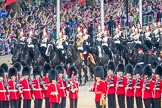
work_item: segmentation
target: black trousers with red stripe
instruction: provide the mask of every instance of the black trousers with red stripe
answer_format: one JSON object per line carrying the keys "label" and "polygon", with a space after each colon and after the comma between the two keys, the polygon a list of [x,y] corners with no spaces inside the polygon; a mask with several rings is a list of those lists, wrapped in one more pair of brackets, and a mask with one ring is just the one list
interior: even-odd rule
{"label": "black trousers with red stripe", "polygon": [[128,108],[134,108],[134,97],[132,96],[128,97],[126,97],[127,107]]}
{"label": "black trousers with red stripe", "polygon": [[50,108],[49,98],[46,97],[45,100],[45,108]]}
{"label": "black trousers with red stripe", "polygon": [[152,98],[147,98],[149,99],[144,99],[144,104],[145,108],[152,108]]}
{"label": "black trousers with red stripe", "polygon": [[0,101],[0,108],[9,108],[9,101]]}
{"label": "black trousers with red stripe", "polygon": [[34,102],[34,108],[42,108],[42,99],[35,99]]}
{"label": "black trousers with red stripe", "polygon": [[108,108],[116,108],[116,103],[115,94],[109,94],[107,95],[108,99]]}
{"label": "black trousers with red stripe", "polygon": [[59,104],[59,108],[65,108],[66,106],[66,97],[62,97],[61,99],[61,103]]}
{"label": "black trousers with red stripe", "polygon": [[142,97],[138,97],[134,98],[136,99],[136,107],[139,108],[143,108]]}
{"label": "black trousers with red stripe", "polygon": [[161,108],[161,98],[154,98],[153,101],[154,104],[152,105],[154,105],[153,108]]}
{"label": "black trousers with red stripe", "polygon": [[77,105],[78,99],[70,99],[70,108],[77,108]]}
{"label": "black trousers with red stripe", "polygon": [[96,108],[106,108],[106,104],[105,106],[101,106],[100,103],[101,102],[95,102],[96,104]]}
{"label": "black trousers with red stripe", "polygon": [[119,95],[117,95],[118,100],[119,108],[125,108],[125,95],[123,94]]}
{"label": "black trousers with red stripe", "polygon": [[31,108],[31,100],[24,99],[23,102],[23,108]]}
{"label": "black trousers with red stripe", "polygon": [[19,100],[10,100],[10,104],[11,108],[18,108],[19,102]]}
{"label": "black trousers with red stripe", "polygon": [[51,104],[50,102],[50,108],[60,108],[59,105],[59,103],[52,102]]}

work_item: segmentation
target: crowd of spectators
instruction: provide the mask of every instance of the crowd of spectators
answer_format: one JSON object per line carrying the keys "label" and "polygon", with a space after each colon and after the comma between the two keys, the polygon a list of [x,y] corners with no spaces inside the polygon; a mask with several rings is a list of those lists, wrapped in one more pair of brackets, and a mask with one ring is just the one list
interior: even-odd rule
{"label": "crowd of spectators", "polygon": [[[51,0],[20,0],[22,1],[17,4],[16,10],[14,4],[10,6],[5,6],[5,2],[1,2],[0,13],[1,16],[0,21],[0,54],[2,55],[10,53],[10,46],[11,38],[14,37],[19,38],[23,36],[35,36],[41,38],[43,38],[43,36],[51,36],[55,38],[57,37],[56,34],[56,5],[55,1]],[[91,6],[92,5],[86,5],[86,3],[80,4],[79,5],[76,1],[78,0],[63,0],[61,3],[61,11],[60,15],[61,19],[61,31],[68,27],[67,32],[68,30],[68,36],[70,36],[74,34],[78,26],[80,26],[84,28],[87,28],[90,24],[90,22],[93,22],[94,26],[98,26],[100,23],[101,18],[100,17],[100,5],[99,0],[96,0],[96,1],[95,5]],[[105,26],[108,30],[107,26],[107,22],[111,19],[109,19],[111,15],[112,16],[116,23],[116,25],[121,24],[124,26],[126,22],[126,11],[125,7],[124,0],[105,0],[104,11],[105,9]],[[162,5],[162,1],[158,0],[143,0],[143,15],[152,15],[153,20],[162,20]],[[138,2],[135,0],[130,0],[129,3],[129,9],[128,13],[129,17],[129,26],[136,25],[138,18],[139,9]]]}

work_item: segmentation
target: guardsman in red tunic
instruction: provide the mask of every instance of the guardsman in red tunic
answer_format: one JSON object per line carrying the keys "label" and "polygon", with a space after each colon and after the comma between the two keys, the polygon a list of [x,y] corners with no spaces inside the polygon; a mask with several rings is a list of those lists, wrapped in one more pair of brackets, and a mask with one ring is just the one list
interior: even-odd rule
{"label": "guardsman in red tunic", "polygon": [[67,89],[69,92],[70,106],[70,108],[77,108],[78,98],[79,97],[78,94],[79,90],[78,86],[79,88],[78,82],[75,76],[77,75],[77,71],[78,71],[76,67],[74,66],[70,66],[69,79],[70,77],[70,79],[67,86],[68,88]]}
{"label": "guardsman in red tunic", "polygon": [[10,106],[6,105],[6,101],[8,101],[8,93],[5,87],[4,86],[3,78],[4,76],[4,70],[1,66],[0,68],[0,97],[1,95],[0,102],[0,108],[10,108],[8,107]]}
{"label": "guardsman in red tunic", "polygon": [[153,102],[154,102],[153,106],[154,104],[153,108],[161,108],[161,96],[162,90],[161,92],[162,88],[162,82],[161,78],[162,74],[162,67],[161,66],[157,66],[155,70],[155,81],[153,83]]}
{"label": "guardsman in red tunic", "polygon": [[126,93],[124,94],[126,94],[127,108],[134,108],[134,91],[135,79],[132,78],[133,74],[133,66],[131,64],[127,64],[126,67],[125,71],[127,80],[126,91]]}
{"label": "guardsman in red tunic", "polygon": [[49,71],[49,79],[50,83],[48,87],[49,94],[49,98],[50,108],[59,108],[60,99],[60,95],[59,86],[57,83],[57,79],[58,75],[56,74],[58,74],[57,70],[52,69],[52,70]]}
{"label": "guardsman in red tunic", "polygon": [[40,79],[41,71],[42,71],[40,67],[41,66],[35,66],[33,70],[33,72],[34,78],[32,82],[34,85],[33,94],[34,104],[34,108],[42,108],[43,93],[43,90],[41,85],[40,84]]}
{"label": "guardsman in red tunic", "polygon": [[142,70],[143,70],[141,66],[142,65],[137,64],[134,69],[135,79],[134,92],[135,97],[136,101],[136,107],[139,108],[143,108],[142,97],[141,98],[142,94],[142,90],[143,78],[141,78]]}
{"label": "guardsman in red tunic", "polygon": [[[4,76],[3,80],[4,86],[5,87],[7,91],[9,91],[8,80],[8,65],[6,63],[2,63],[4,64],[1,64],[0,68],[1,66],[4,70]],[[9,95],[7,95],[8,97],[8,99],[3,102],[3,105],[6,106],[2,108],[9,108]]]}
{"label": "guardsman in red tunic", "polygon": [[63,78],[64,71],[64,67],[60,65],[59,65],[55,67],[57,68],[56,69],[58,72],[58,83],[60,91],[59,95],[60,93],[61,102],[59,106],[59,108],[65,108],[66,106],[66,95],[67,97],[66,89],[67,91],[66,87],[66,83]]}
{"label": "guardsman in red tunic", "polygon": [[[21,65],[19,62],[15,62],[13,66],[17,71],[18,72],[17,79],[17,83],[21,82],[20,81],[20,77]],[[21,95],[20,93],[19,105],[18,103],[18,108],[21,108]],[[20,84],[19,86],[21,86]]]}
{"label": "guardsman in red tunic", "polygon": [[144,104],[145,108],[152,108],[152,92],[153,86],[151,85],[153,85],[151,80],[152,70],[151,66],[150,65],[146,65],[144,68],[143,73],[144,79],[143,84],[142,95],[144,102]]}
{"label": "guardsman in red tunic", "polygon": [[107,71],[108,69],[108,74],[106,79],[107,91],[108,104],[108,108],[116,108],[116,101],[115,94],[116,86],[117,76],[115,74],[115,69],[116,67],[114,62],[112,61],[111,60],[108,64],[108,68]]}
{"label": "guardsman in red tunic", "polygon": [[45,103],[45,108],[50,108],[49,99],[49,93],[47,88],[50,82],[49,81],[48,74],[49,70],[50,72],[51,66],[50,64],[45,64],[44,66],[43,73],[44,78],[43,76],[42,80],[45,84],[46,85],[44,89]]}
{"label": "guardsman in red tunic", "polygon": [[10,104],[11,108],[18,108],[19,101],[20,97],[20,95],[18,89],[20,88],[17,88],[16,79],[17,74],[17,70],[14,68],[10,68],[9,71],[9,76],[10,80],[8,81],[9,89],[9,94]]}
{"label": "guardsman in red tunic", "polygon": [[30,84],[29,78],[31,70],[29,66],[25,66],[22,70],[22,74],[23,78],[20,82],[20,83],[22,87],[22,92],[21,96],[23,100],[23,108],[31,108],[31,104],[32,94],[32,90]]}
{"label": "guardsman in red tunic", "polygon": [[125,69],[124,64],[120,63],[120,65],[119,63],[116,70],[117,72],[117,79],[116,88],[116,92],[118,100],[119,108],[125,108],[125,89],[127,82],[126,83],[126,78],[123,76],[124,72]]}
{"label": "guardsman in red tunic", "polygon": [[104,76],[104,70],[102,66],[96,66],[94,72],[96,80],[94,83],[94,85],[92,89],[90,89],[90,91],[95,92],[95,98],[96,108],[106,108],[106,85],[105,81],[102,80],[102,79]]}

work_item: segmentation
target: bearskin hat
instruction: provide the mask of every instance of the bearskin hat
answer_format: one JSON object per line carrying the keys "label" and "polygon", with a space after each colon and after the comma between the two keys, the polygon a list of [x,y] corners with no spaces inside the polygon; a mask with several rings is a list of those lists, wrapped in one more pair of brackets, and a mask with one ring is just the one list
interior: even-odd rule
{"label": "bearskin hat", "polygon": [[42,71],[41,67],[37,65],[38,66],[35,66],[33,70],[33,74],[34,76],[37,75],[41,75],[41,71]]}
{"label": "bearskin hat", "polygon": [[119,72],[120,71],[124,72],[125,69],[124,64],[120,63],[121,64],[118,64],[116,71]]}
{"label": "bearskin hat", "polygon": [[24,68],[23,66],[22,72],[22,76],[26,75],[30,75],[31,69],[29,66],[25,66]]}
{"label": "bearskin hat", "polygon": [[155,74],[157,74],[161,76],[162,76],[162,66],[158,65],[155,70]]}
{"label": "bearskin hat", "polygon": [[4,64],[1,64],[1,67],[6,71],[4,72],[8,72],[8,65],[6,63],[2,63]]}
{"label": "bearskin hat", "polygon": [[103,78],[104,76],[104,70],[102,66],[96,66],[94,70],[94,74],[96,78],[97,77]]}
{"label": "bearskin hat", "polygon": [[77,67],[72,65],[73,66],[70,66],[69,70],[70,68],[69,77],[73,76],[72,75],[74,71],[74,75],[75,77],[78,73],[78,71]]}
{"label": "bearskin hat", "polygon": [[44,76],[50,71],[51,67],[51,65],[47,63],[47,64],[44,65],[43,70],[43,76]]}
{"label": "bearskin hat", "polygon": [[148,75],[149,78],[152,74],[152,69],[150,65],[146,65],[143,70],[143,75]]}
{"label": "bearskin hat", "polygon": [[158,62],[154,60],[154,61],[151,62],[151,66],[154,70],[158,65]]}
{"label": "bearskin hat", "polygon": [[1,66],[0,69],[0,77],[4,77],[4,70]]}
{"label": "bearskin hat", "polygon": [[17,71],[21,71],[21,64],[19,62],[15,62],[13,66],[15,68],[16,68]]}
{"label": "bearskin hat", "polygon": [[50,77],[48,77],[50,82],[52,82],[52,80],[56,80],[57,82],[58,74],[58,73],[56,69],[52,69],[48,72],[49,76]]}
{"label": "bearskin hat", "polygon": [[115,63],[113,61],[109,61],[108,64],[107,68],[108,70],[112,70],[114,72],[116,67]]}
{"label": "bearskin hat", "polygon": [[8,75],[10,79],[12,76],[17,76],[17,70],[16,69],[12,67],[12,68],[9,69],[9,74]]}
{"label": "bearskin hat", "polygon": [[134,69],[134,74],[142,74],[142,70],[143,70],[141,65],[137,64]]}
{"label": "bearskin hat", "polygon": [[133,66],[131,64],[127,64],[125,70],[126,73],[130,73],[132,76],[133,72]]}
{"label": "bearskin hat", "polygon": [[63,75],[64,71],[64,67],[60,65],[57,65],[55,69],[59,72],[57,73],[62,73]]}

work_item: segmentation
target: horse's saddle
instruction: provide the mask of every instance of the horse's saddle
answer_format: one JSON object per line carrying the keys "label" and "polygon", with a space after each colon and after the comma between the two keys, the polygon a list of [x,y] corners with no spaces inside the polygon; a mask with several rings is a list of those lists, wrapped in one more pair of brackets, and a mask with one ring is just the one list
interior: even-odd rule
{"label": "horse's saddle", "polygon": [[[94,64],[96,64],[94,59],[93,55],[89,53],[87,57],[87,59],[91,59],[89,60]],[[80,53],[80,57],[82,60],[86,60],[84,59],[85,57],[84,58],[85,54],[84,53]]]}

